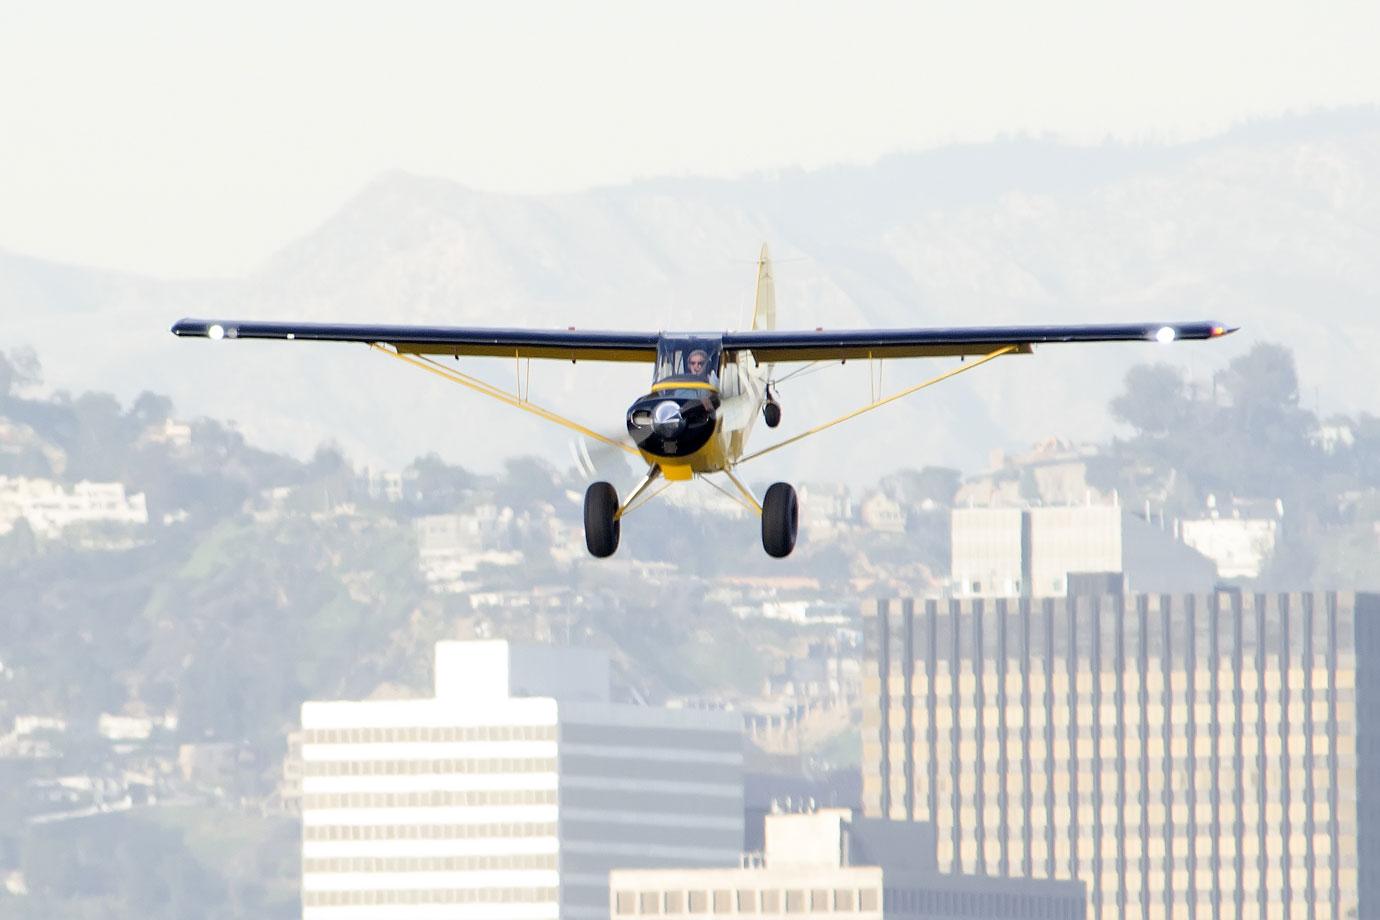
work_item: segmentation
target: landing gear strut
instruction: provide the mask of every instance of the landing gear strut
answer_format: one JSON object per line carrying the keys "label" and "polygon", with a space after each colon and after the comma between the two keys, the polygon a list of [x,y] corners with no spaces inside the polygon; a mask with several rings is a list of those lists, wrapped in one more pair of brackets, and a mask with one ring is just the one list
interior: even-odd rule
{"label": "landing gear strut", "polygon": [[779,482],[773,484],[767,491],[762,504],[761,527],[763,548],[771,557],[783,558],[789,555],[795,546],[798,526],[798,504],[795,490],[787,483]]}
{"label": "landing gear strut", "polygon": [[765,422],[768,428],[776,428],[780,423],[782,415],[782,410],[775,393],[774,394],[769,387],[766,394],[767,398],[763,408],[763,414]]}
{"label": "landing gear strut", "polygon": [[598,558],[610,557],[618,547],[621,528],[621,522],[617,517],[619,502],[616,490],[610,483],[601,481],[590,484],[586,492],[584,503],[584,525],[587,548],[590,554]]}

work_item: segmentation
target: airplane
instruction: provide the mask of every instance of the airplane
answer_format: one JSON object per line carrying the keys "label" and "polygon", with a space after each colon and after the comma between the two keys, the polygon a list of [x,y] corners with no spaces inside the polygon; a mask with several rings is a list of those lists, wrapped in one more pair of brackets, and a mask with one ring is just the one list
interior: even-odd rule
{"label": "airplane", "polygon": [[[362,343],[402,361],[634,455],[648,465],[644,476],[625,501],[609,481],[592,482],[584,496],[584,532],[588,551],[596,558],[610,557],[619,546],[622,519],[674,483],[700,478],[760,517],[761,541],[766,554],[779,559],[790,555],[797,542],[799,507],[795,490],[786,482],[774,482],[759,500],[734,472],[743,464],[1004,356],[1033,353],[1035,345],[1124,341],[1174,342],[1217,338],[1237,330],[1213,321],[1154,323],[777,331],[773,266],[765,243],[759,256],[752,328],[736,332],[688,332],[378,325],[180,319],[170,329],[178,337]],[[769,429],[779,426],[783,410],[777,390],[776,365],[803,364],[794,374],[823,363],[919,357],[958,357],[961,364],[885,397],[874,392],[870,403],[757,451],[747,452],[747,443],[759,415]],[[625,427],[632,444],[612,438],[530,401],[530,360],[535,360],[640,362],[652,365],[652,385],[626,410]],[[518,372],[516,387],[510,391],[441,362],[441,357],[513,358]],[[734,489],[730,491],[707,477],[722,473]],[[529,385],[523,388],[522,362],[526,361]]]}

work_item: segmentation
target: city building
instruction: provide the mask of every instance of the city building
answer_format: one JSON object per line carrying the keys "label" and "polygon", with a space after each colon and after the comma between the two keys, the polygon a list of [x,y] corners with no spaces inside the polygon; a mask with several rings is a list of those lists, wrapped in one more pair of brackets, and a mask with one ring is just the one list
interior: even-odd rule
{"label": "city building", "polygon": [[859,516],[863,525],[870,530],[889,533],[904,533],[906,529],[906,510],[900,503],[881,492],[874,492],[865,498],[859,507]]}
{"label": "city building", "polygon": [[521,562],[523,556],[510,545],[515,515],[511,508],[483,505],[468,512],[424,516],[415,521],[419,555],[419,568],[435,591],[460,591],[470,587],[463,578],[473,573],[482,565],[513,565]]}
{"label": "city building", "polygon": [[304,766],[302,758],[302,732],[298,730],[288,734],[286,740],[286,750],[281,765],[281,770],[276,792],[279,806],[286,812],[300,815],[301,807]]}
{"label": "city building", "polygon": [[608,917],[608,872],[616,866],[708,866],[736,864],[743,840],[743,738],[739,716],[723,711],[670,710],[610,702],[609,657],[600,651],[489,642],[438,642],[433,699],[309,702],[302,706],[303,920],[437,918],[576,920]]}
{"label": "city building", "polygon": [[1278,527],[1283,515],[1282,501],[1242,500],[1229,497],[1220,508],[1215,496],[1208,495],[1206,516],[1200,518],[1183,520],[1180,526],[1183,541],[1214,561],[1222,578],[1256,578],[1273,555],[1277,540]]}
{"label": "city building", "polygon": [[240,745],[232,742],[198,742],[181,744],[178,749],[177,765],[182,781],[205,788],[229,788],[238,777],[242,752]]}
{"label": "city building", "polygon": [[127,496],[123,484],[116,482],[103,483],[84,481],[76,483],[69,492],[59,483],[47,479],[11,478],[0,476],[0,534],[9,532],[19,518],[24,518],[38,537],[57,538],[67,526],[82,524],[109,524],[141,527],[149,522],[143,493]]}
{"label": "city building", "polygon": [[140,437],[140,443],[164,444],[174,448],[184,448],[190,446],[192,439],[192,429],[190,425],[167,417],[159,425],[152,425],[146,428]]}
{"label": "city building", "polygon": [[800,525],[810,540],[828,540],[835,539],[852,525],[855,510],[847,486],[835,483],[802,483],[797,490],[800,509]]}
{"label": "city building", "polygon": [[1147,514],[1135,514],[1115,504],[1023,508],[1019,507],[957,508],[951,514],[951,567],[952,593],[959,597],[991,597],[1027,595],[1038,597],[1058,597],[1068,595],[1070,574],[1119,573],[1126,588],[1135,591],[1180,592],[1212,589],[1217,576],[1213,562],[1178,540],[1173,532]]}
{"label": "city building", "polygon": [[1084,880],[1092,918],[1212,917],[1218,920],[1292,916],[1329,920],[1380,916],[1380,705],[1380,594],[1263,594],[1221,592],[1207,595],[1131,595],[981,600],[880,600],[865,610],[867,644],[863,697],[863,809],[868,815],[933,822],[938,830],[938,863],[945,871]]}
{"label": "city building", "polygon": [[1101,458],[1101,447],[1089,444],[1074,444],[1058,438],[1047,438],[1021,453],[1011,453],[1001,450],[993,451],[989,457],[989,471],[968,477],[953,496],[955,505],[992,506],[996,505],[1017,506],[1027,503],[1049,505],[1110,504],[1115,501],[1116,491],[1099,489],[1090,482],[1090,467]]}
{"label": "city building", "polygon": [[145,741],[151,738],[156,726],[155,720],[151,718],[104,713],[97,718],[97,731],[102,737],[112,741]]}
{"label": "city building", "polygon": [[614,918],[649,916],[680,918],[747,916],[758,918],[823,918],[953,920],[960,918],[1079,920],[1085,916],[1084,886],[1076,882],[953,875],[938,872],[934,827],[930,824],[855,817],[850,809],[830,808],[807,813],[766,815],[765,846],[761,854],[745,854],[738,868],[614,870],[610,879],[610,904]]}

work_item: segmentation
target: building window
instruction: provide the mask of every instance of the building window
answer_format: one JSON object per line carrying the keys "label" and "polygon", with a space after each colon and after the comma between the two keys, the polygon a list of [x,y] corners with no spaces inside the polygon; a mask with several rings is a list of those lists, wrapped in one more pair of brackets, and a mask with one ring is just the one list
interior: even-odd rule
{"label": "building window", "polygon": [[725,913],[729,913],[733,911],[733,897],[732,892],[725,890],[716,890],[713,894],[713,909],[716,914]]}
{"label": "building window", "polygon": [[863,889],[859,894],[859,910],[866,911],[876,911],[879,907],[879,893],[877,889]]}
{"label": "building window", "polygon": [[834,903],[836,911],[851,911],[855,910],[855,895],[854,891],[846,889],[842,889],[834,891]]}
{"label": "building window", "polygon": [[775,890],[761,891],[762,909],[763,913],[779,913],[782,908],[782,899],[781,892]]}
{"label": "building window", "polygon": [[634,912],[635,898],[633,892],[617,892],[615,899],[615,912],[620,915],[629,915]]}
{"label": "building window", "polygon": [[800,890],[791,890],[786,892],[786,913],[804,913],[806,901],[805,892]]}
{"label": "building window", "polygon": [[703,891],[690,891],[688,898],[689,908],[688,913],[708,913],[708,893]]}
{"label": "building window", "polygon": [[737,904],[738,912],[754,914],[758,912],[758,893],[754,890],[739,890],[737,894]]}
{"label": "building window", "polygon": [[810,909],[814,912],[819,912],[828,911],[830,906],[830,898],[828,890],[813,890],[810,894]]}
{"label": "building window", "polygon": [[640,893],[639,898],[639,912],[644,915],[659,915],[661,911],[662,900],[660,892],[649,891]]}
{"label": "building window", "polygon": [[686,893],[682,891],[671,891],[666,893],[665,898],[666,910],[668,914],[673,914],[685,912]]}

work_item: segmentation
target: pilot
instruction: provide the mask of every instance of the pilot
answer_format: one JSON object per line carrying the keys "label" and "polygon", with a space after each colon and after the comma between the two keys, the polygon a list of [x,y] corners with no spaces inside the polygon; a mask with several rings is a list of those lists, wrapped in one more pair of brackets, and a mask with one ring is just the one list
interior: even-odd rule
{"label": "pilot", "polygon": [[708,353],[702,349],[696,349],[687,354],[687,369],[688,373],[705,378],[713,385],[717,386],[717,376],[708,367]]}

